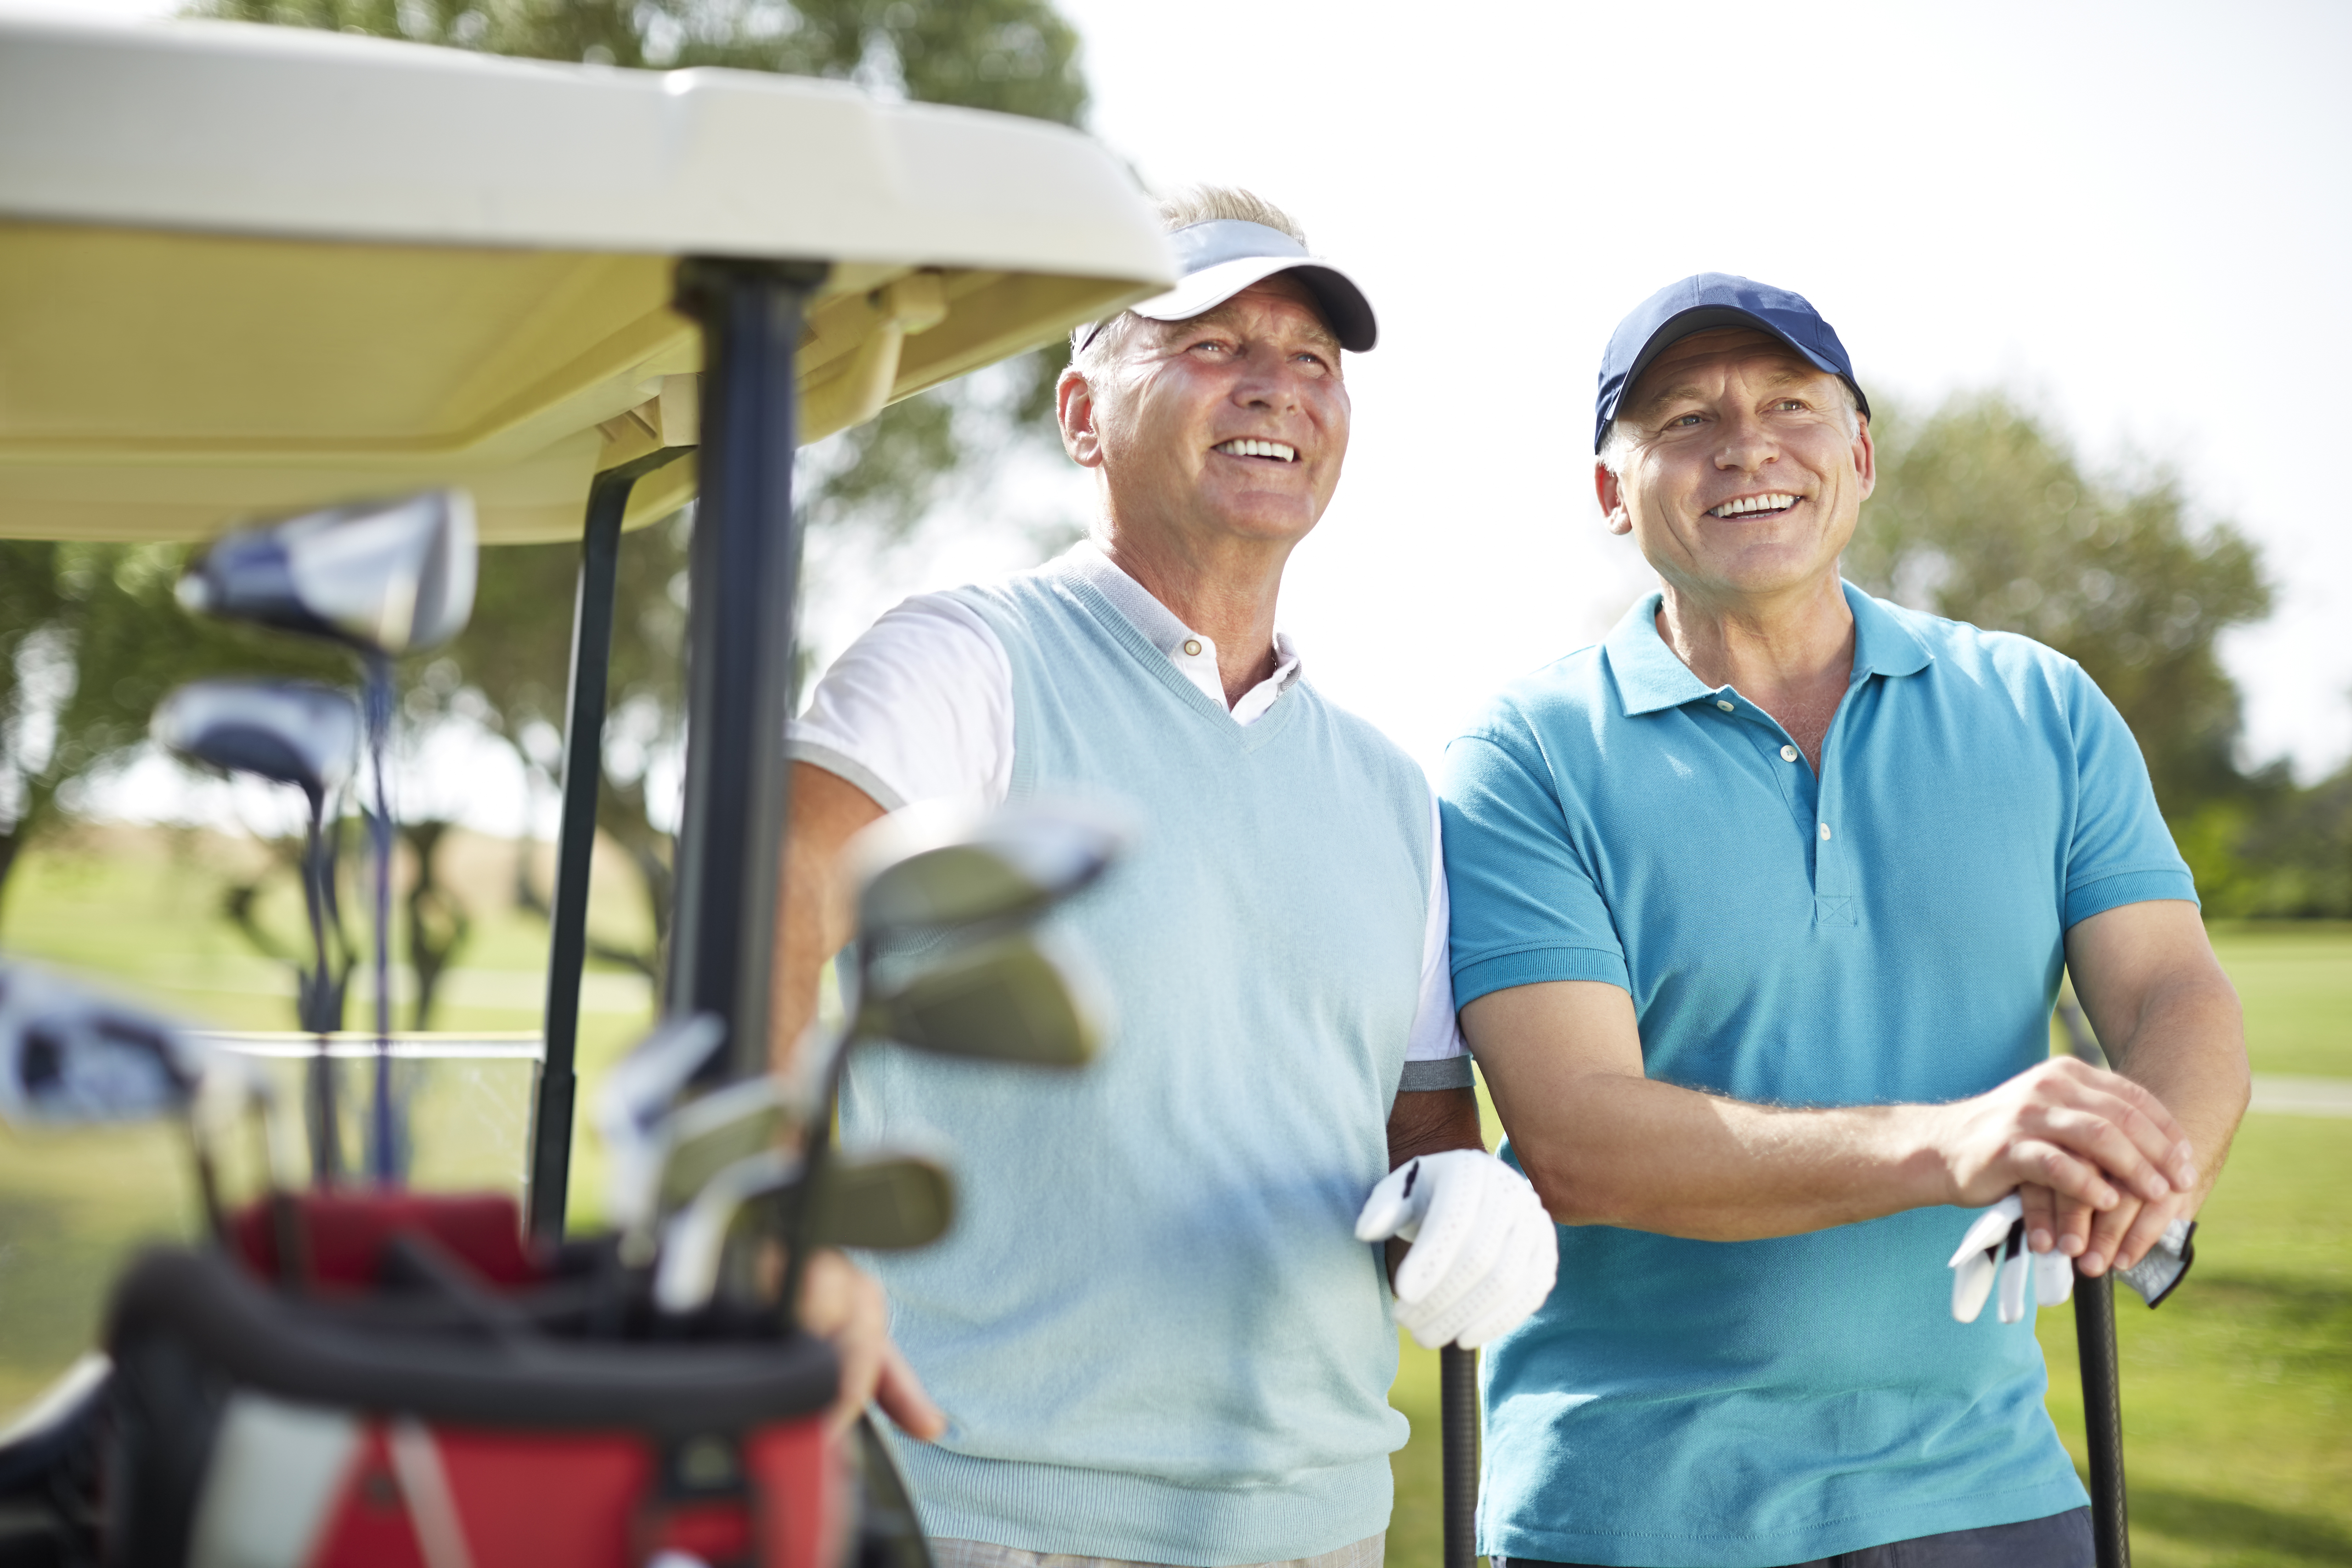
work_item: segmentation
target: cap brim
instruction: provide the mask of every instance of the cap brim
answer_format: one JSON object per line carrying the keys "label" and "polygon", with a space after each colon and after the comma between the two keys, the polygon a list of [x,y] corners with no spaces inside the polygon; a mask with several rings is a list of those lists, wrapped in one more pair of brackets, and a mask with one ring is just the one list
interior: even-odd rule
{"label": "cap brim", "polygon": [[1291,257],[1245,257],[1211,266],[1186,277],[1169,291],[1129,307],[1136,314],[1161,321],[1185,321],[1208,311],[1252,285],[1278,273],[1291,272],[1314,294],[1328,326],[1346,352],[1367,353],[1378,340],[1374,313],[1361,289],[1343,271],[1327,262]]}
{"label": "cap brim", "polygon": [[1729,327],[1759,331],[1777,340],[1822,372],[1836,376],[1853,390],[1864,416],[1869,416],[1868,404],[1857,383],[1834,363],[1792,337],[1767,318],[1731,305],[1704,305],[1671,316],[1652,333],[1628,370],[1617,396],[1611,401],[1608,416],[1596,428],[1595,452],[1601,450],[1608,426],[1622,410],[1624,398],[1637,389],[1642,376],[1659,355],[1681,339],[1703,331]]}

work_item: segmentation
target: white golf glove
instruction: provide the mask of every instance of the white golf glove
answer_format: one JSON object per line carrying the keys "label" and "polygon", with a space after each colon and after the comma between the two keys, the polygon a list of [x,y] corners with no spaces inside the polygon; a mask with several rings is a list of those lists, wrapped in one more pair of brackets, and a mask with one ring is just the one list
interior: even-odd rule
{"label": "white golf glove", "polygon": [[1414,1243],[1395,1277],[1396,1318],[1425,1349],[1454,1343],[1473,1350],[1523,1322],[1549,1295],[1556,1279],[1558,1261],[1556,1226],[1528,1180],[1495,1156],[1475,1150],[1454,1150],[1416,1158],[1395,1170],[1372,1189],[1354,1227],[1359,1240],[1379,1243],[1395,1236]]}
{"label": "white golf glove", "polygon": [[2013,1193],[1982,1212],[1969,1227],[1948,1264],[1954,1272],[1951,1313],[1958,1322],[1976,1322],[1999,1279],[1998,1320],[2007,1325],[2023,1319],[2029,1271],[2036,1305],[2047,1307],[2063,1303],[2071,1298],[2074,1278],[2074,1260],[2055,1250],[2036,1255],[2026,1247],[2021,1200]]}

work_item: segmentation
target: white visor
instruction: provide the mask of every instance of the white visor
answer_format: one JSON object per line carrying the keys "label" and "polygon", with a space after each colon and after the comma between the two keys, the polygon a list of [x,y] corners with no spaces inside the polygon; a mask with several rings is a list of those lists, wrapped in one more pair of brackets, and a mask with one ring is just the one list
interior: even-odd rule
{"label": "white visor", "polygon": [[[1291,272],[1315,297],[1327,322],[1343,349],[1356,353],[1370,350],[1377,340],[1377,325],[1371,308],[1360,287],[1339,268],[1310,254],[1303,245],[1280,230],[1247,220],[1220,219],[1190,226],[1167,236],[1184,275],[1171,290],[1129,307],[1134,313],[1156,321],[1183,321],[1204,313],[1252,285],[1277,273]],[[1097,321],[1074,334],[1081,349],[1102,328]]]}

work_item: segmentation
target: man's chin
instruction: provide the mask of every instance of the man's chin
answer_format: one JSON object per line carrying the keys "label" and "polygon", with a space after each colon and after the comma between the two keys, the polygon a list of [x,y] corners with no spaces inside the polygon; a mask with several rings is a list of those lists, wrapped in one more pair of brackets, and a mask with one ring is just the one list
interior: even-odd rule
{"label": "man's chin", "polygon": [[1195,512],[1209,527],[1224,535],[1272,544],[1295,542],[1306,536],[1319,520],[1322,508],[1292,497],[1223,497],[1204,496]]}

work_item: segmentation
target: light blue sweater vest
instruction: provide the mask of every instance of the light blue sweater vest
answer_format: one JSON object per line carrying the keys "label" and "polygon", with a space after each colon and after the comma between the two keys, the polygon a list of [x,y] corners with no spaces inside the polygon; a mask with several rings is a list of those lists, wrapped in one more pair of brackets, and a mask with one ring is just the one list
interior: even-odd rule
{"label": "light blue sweater vest", "polygon": [[958,595],[990,624],[1009,654],[1016,708],[1012,798],[1097,798],[1123,803],[1141,827],[1132,853],[1052,923],[1101,969],[1118,1012],[1115,1037],[1098,1062],[1074,1074],[963,1063],[885,1047],[864,1054],[851,1071],[842,1110],[846,1144],[944,1145],[958,1176],[961,1211],[949,1237],[927,1251],[863,1258],[890,1292],[897,1340],[952,1421],[940,1445],[898,1444],[928,1532],[1027,1549],[1212,1567],[1314,1555],[1384,1530],[1391,1509],[1388,1455],[1405,1441],[1408,1424],[1385,1403],[1397,1351],[1378,1250],[1352,1238],[1357,1209],[1387,1168],[1384,1131],[1414,1014],[1434,848],[1427,787],[1416,765],[1370,727],[1296,682],[1255,725],[1240,727],[1092,587],[1047,568]]}

